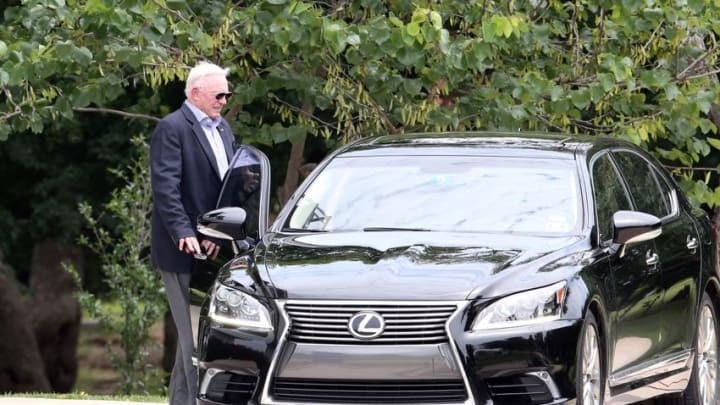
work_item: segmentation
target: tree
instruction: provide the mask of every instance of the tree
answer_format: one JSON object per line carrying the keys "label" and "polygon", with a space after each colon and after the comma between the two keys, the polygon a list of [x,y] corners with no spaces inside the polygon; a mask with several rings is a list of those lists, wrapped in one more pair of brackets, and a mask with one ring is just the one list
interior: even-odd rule
{"label": "tree", "polygon": [[[707,116],[718,97],[716,33],[720,9],[702,1],[690,1],[683,10],[668,2],[627,1],[620,4],[606,0],[498,2],[375,0],[316,2],[281,0],[239,2],[221,1],[51,1],[31,0],[5,11],[7,20],[0,37],[0,81],[6,95],[0,106],[0,137],[28,129],[41,133],[49,120],[72,117],[79,111],[102,111],[128,89],[142,82],[154,88],[183,79],[186,67],[202,57],[234,68],[235,97],[227,115],[249,142],[269,144],[288,141],[300,145],[307,135],[345,140],[374,133],[438,130],[491,129],[585,132],[624,137],[647,147],[664,159],[689,167],[718,147],[717,124]],[[115,113],[142,116],[132,105]],[[703,194],[704,203],[718,204],[715,195]]]}
{"label": "tree", "polygon": [[[101,113],[151,123],[173,108],[158,96],[184,80],[187,69],[201,58],[232,67],[233,96],[226,115],[243,141],[279,150],[277,145],[291,143],[280,202],[294,190],[306,161],[308,140],[321,140],[329,146],[372,134],[485,129],[555,131],[623,137],[643,146],[676,170],[677,177],[696,202],[710,208],[720,206],[717,101],[720,97],[717,35],[720,30],[720,7],[709,1],[689,0],[681,7],[668,1],[554,0],[505,1],[481,0],[333,0],[322,2],[272,0],[235,2],[224,0],[28,0],[6,9],[0,32],[0,139],[41,134],[49,141],[57,138],[80,118]],[[697,166],[707,169],[703,172],[687,169]]]}

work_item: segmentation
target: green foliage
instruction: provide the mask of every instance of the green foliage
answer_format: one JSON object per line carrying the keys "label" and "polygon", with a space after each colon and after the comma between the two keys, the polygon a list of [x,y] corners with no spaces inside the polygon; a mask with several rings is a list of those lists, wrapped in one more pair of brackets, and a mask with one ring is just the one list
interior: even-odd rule
{"label": "green foliage", "polygon": [[5,11],[6,24],[0,30],[0,82],[4,83],[0,105],[0,138],[26,130],[41,132],[50,120],[73,117],[73,111],[91,105],[104,106],[140,82],[156,88],[184,79],[187,67],[204,58],[233,68],[234,94],[228,116],[245,141],[267,145],[302,138],[301,133],[343,140],[379,133],[487,129],[580,132],[622,137],[648,148],[664,159],[688,166],[700,164],[714,150],[705,137],[716,137],[718,123],[708,116],[720,95],[717,83],[720,10],[717,0],[689,2],[686,8],[671,2],[609,2],[602,0],[508,2],[373,0],[314,2],[293,0],[233,1],[66,0],[28,0]]}
{"label": "green foliage", "polygon": [[[81,237],[80,244],[89,247],[101,257],[104,280],[109,287],[111,295],[103,300],[85,290],[79,294],[80,305],[108,331],[119,335],[122,353],[108,352],[115,366],[122,377],[121,390],[123,394],[148,393],[148,383],[155,372],[148,363],[148,345],[153,344],[148,331],[163,316],[166,306],[159,276],[151,267],[148,261],[148,251],[150,232],[151,194],[149,176],[149,149],[145,140],[139,136],[132,140],[140,153],[132,165],[123,171],[118,170],[114,173],[123,180],[124,186],[114,191],[111,199],[104,208],[104,214],[111,216],[115,223],[111,230],[102,226],[88,203],[81,203],[79,208],[89,227],[93,237]],[[120,308],[119,313],[106,303],[109,298]]]}

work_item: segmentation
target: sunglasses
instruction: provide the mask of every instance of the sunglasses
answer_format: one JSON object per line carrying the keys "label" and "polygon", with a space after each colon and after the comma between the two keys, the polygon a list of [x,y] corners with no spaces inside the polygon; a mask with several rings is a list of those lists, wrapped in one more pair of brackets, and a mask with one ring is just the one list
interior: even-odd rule
{"label": "sunglasses", "polygon": [[215,99],[219,101],[220,100],[224,98],[228,101],[231,95],[232,97],[232,93],[225,93],[221,92],[214,95]]}

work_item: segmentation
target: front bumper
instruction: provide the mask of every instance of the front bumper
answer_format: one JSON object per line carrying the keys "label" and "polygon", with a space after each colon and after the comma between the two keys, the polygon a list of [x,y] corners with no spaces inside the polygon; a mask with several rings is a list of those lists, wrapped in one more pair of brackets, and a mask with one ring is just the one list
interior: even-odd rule
{"label": "front bumper", "polygon": [[[484,332],[470,332],[466,330],[471,321],[467,302],[426,302],[427,306],[452,305],[456,308],[445,322],[446,340],[414,343],[405,341],[398,344],[357,342],[323,342],[322,335],[319,341],[298,339],[290,331],[293,321],[285,309],[287,302],[278,301],[278,326],[274,331],[256,332],[225,328],[202,319],[199,358],[199,404],[299,405],[310,404],[338,405],[351,403],[359,405],[374,404],[478,405],[491,402],[495,405],[545,405],[570,403],[575,396],[574,371],[576,347],[568,347],[568,342],[577,342],[581,327],[581,321],[563,320],[525,327]],[[407,302],[392,302],[388,304],[402,307]]]}

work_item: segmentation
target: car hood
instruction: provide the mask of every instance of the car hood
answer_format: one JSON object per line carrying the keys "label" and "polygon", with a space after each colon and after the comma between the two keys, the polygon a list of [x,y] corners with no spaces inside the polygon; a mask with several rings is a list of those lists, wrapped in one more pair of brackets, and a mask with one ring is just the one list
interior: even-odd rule
{"label": "car hood", "polygon": [[458,300],[501,295],[513,291],[550,284],[565,277],[561,272],[549,270],[567,267],[577,261],[567,257],[578,251],[582,238],[576,236],[548,237],[426,232],[354,232],[350,233],[283,234],[268,234],[266,246],[257,263],[260,276],[273,287],[279,297],[291,299],[374,300]]}

